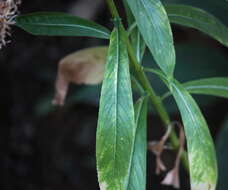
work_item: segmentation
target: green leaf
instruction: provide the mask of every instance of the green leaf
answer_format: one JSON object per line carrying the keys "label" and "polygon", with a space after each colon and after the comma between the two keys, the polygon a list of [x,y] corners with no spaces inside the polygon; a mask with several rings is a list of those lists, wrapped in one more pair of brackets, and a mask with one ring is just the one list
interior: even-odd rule
{"label": "green leaf", "polygon": [[223,125],[223,127],[219,133],[218,137],[217,135],[216,146],[218,161],[218,166],[219,172],[218,185],[217,190],[224,190],[228,189],[228,183],[227,179],[228,173],[228,166],[227,162],[228,158],[228,153],[227,149],[228,145],[228,137],[227,139],[228,133],[228,117],[226,117],[226,119]]}
{"label": "green leaf", "polygon": [[132,161],[132,164],[130,172],[129,184],[127,189],[130,190],[145,190],[146,188],[146,164],[147,144],[147,102],[148,102],[146,97],[142,97],[136,102],[135,107],[135,120],[137,128],[136,133],[134,145],[134,149]]}
{"label": "green leaf", "polygon": [[197,29],[206,34],[217,40],[221,43],[226,46],[228,46],[228,28],[214,16],[201,9],[190,6],[184,5],[166,5],[166,10],[170,20],[170,22],[181,25]]}
{"label": "green leaf", "polygon": [[[176,52],[177,62],[175,69],[175,78],[182,83],[203,78],[208,78],[220,76],[228,76],[228,70],[227,57],[217,48],[213,48],[208,46],[208,45],[196,42],[192,43],[179,43],[175,46]],[[220,101],[217,97],[211,96],[193,95],[200,107],[204,108],[210,105],[214,104],[218,101]],[[167,92],[166,86],[161,82],[159,78],[154,75],[148,75],[149,79],[152,83],[157,94],[163,94]],[[175,103],[172,98],[167,98],[164,102],[165,106],[168,110],[169,113],[175,113],[179,110],[176,107]],[[146,67],[150,67],[155,64],[150,54],[146,52],[144,58],[143,65]],[[218,62],[220,64],[214,64]],[[198,71],[200,67],[200,72]]]}
{"label": "green leaf", "polygon": [[98,176],[100,187],[101,190],[126,190],[129,182],[129,172],[131,168],[132,159],[135,137],[136,131],[136,127],[134,113],[134,109],[132,97],[131,83],[129,69],[129,64],[128,55],[122,29],[115,28],[111,35],[111,39],[109,48],[101,94],[100,103],[96,145],[96,152]]}
{"label": "green leaf", "polygon": [[135,20],[133,15],[127,3],[127,0],[123,0],[123,2],[125,9],[126,14],[129,28],[133,26],[133,29],[130,34],[130,38],[134,51],[135,54],[137,59],[138,63],[141,63],[143,58],[144,52],[145,54],[146,45],[141,35],[139,30],[136,26]]}
{"label": "green leaf", "polygon": [[51,12],[40,12],[36,13],[28,14],[16,17],[16,26],[17,26],[34,35],[57,36],[83,36],[101,38],[105,39],[109,39],[109,34],[110,34],[109,30],[102,26],[93,22],[84,19],[71,15],[63,13]]}
{"label": "green leaf", "polygon": [[[196,94],[209,95],[221,97],[226,98],[228,98],[228,78],[225,78],[218,77],[214,78],[208,78],[191,81],[184,83],[183,84],[186,90],[192,94]],[[164,99],[170,96],[172,92],[168,92],[163,95],[163,99]]]}
{"label": "green leaf", "polygon": [[196,94],[200,94],[211,95],[221,97],[228,98],[228,78],[205,78],[207,79],[203,79],[191,81],[183,84],[186,89],[191,93]]}
{"label": "green leaf", "polygon": [[228,26],[227,12],[228,8],[228,4],[226,0],[207,0],[205,4],[205,1],[193,0],[163,0],[161,1],[165,4],[184,4],[189,5],[191,6],[200,8],[209,12],[214,15],[225,24]]}
{"label": "green leaf", "polygon": [[191,96],[179,82],[175,81],[170,84],[171,86],[172,93],[175,99],[181,114],[185,129],[185,133],[187,141],[188,154],[190,171],[191,185],[191,190],[214,190],[216,186],[217,180],[217,166],[215,153],[213,141],[210,134],[207,124],[198,106],[194,100]]}
{"label": "green leaf", "polygon": [[135,52],[135,53],[138,63],[141,63],[143,58],[144,53],[146,48],[146,45],[138,29],[139,28],[135,28],[132,32],[130,37],[131,39],[132,45]]}
{"label": "green leaf", "polygon": [[135,1],[131,0],[127,0],[129,6],[135,18],[138,27],[147,46],[148,46],[156,61],[165,74],[169,76],[169,78],[172,77],[175,65],[175,51],[174,49],[172,33],[168,17],[163,6],[159,0],[139,0]]}
{"label": "green leaf", "polygon": [[123,4],[124,6],[127,19],[128,24],[129,28],[135,21],[134,17],[128,5],[127,0],[123,0]]}

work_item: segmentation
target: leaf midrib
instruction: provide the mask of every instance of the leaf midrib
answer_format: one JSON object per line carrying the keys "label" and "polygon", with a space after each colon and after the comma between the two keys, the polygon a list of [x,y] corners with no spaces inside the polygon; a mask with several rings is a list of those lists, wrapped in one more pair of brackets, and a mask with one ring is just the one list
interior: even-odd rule
{"label": "leaf midrib", "polygon": [[[172,17],[175,19],[174,17],[178,17],[192,21],[192,23],[188,24],[183,24],[183,22],[180,23],[179,21],[175,20],[172,20],[172,18],[171,19],[173,23],[182,24],[186,26],[189,26],[194,27],[193,24],[196,23],[203,27],[198,28],[198,30],[202,30],[204,31],[208,28],[212,29],[214,31],[207,31],[207,35],[208,34],[215,37],[218,40],[224,43],[225,44],[227,44],[228,42],[228,35],[226,35],[226,32],[228,32],[228,29],[226,28],[224,28],[223,24],[221,25],[222,24],[217,21],[217,22],[213,24],[216,25],[218,28],[215,29],[212,25],[212,23],[200,21],[201,20],[194,20],[193,18],[186,16],[175,14],[168,14],[169,17]],[[224,36],[224,42],[223,41],[218,35],[218,32],[223,38]],[[223,30],[221,30],[217,29],[219,28]],[[217,34],[215,34],[216,32]],[[223,31],[225,32],[222,32]]]}
{"label": "leaf midrib", "polygon": [[175,89],[176,91],[179,95],[184,103],[184,104],[187,109],[187,110],[189,113],[191,117],[192,122],[195,123],[195,120],[192,114],[191,115],[191,110],[188,105],[185,99],[179,89],[180,88],[177,88],[175,84],[172,84],[172,85]]}
{"label": "leaf midrib", "polygon": [[[191,110],[188,105],[185,99],[179,89],[180,88],[177,88],[175,84],[172,84],[172,85],[176,90],[176,91],[179,95],[184,103],[185,107],[186,107],[188,112],[189,112],[191,120],[192,120],[192,122],[198,125],[195,119],[192,114]],[[195,130],[197,134],[198,139],[200,136],[199,131],[197,130]],[[198,142],[202,143],[201,142],[200,139]]]}
{"label": "leaf midrib", "polygon": [[38,23],[26,23],[20,24],[20,23],[17,25],[23,26],[27,25],[28,27],[28,25],[32,26],[30,25],[35,26],[42,26],[57,27],[55,26],[70,27],[79,28],[86,29],[91,31],[95,31],[96,32],[104,35],[108,37],[110,36],[105,32],[101,31],[103,30],[98,30],[92,27],[85,26],[81,25],[73,24],[54,24]]}
{"label": "leaf midrib", "polygon": [[130,163],[129,172],[127,173],[129,173],[128,177],[127,186],[127,190],[128,190],[129,185],[130,183],[130,179],[132,167],[133,154],[134,154],[135,147],[136,135],[139,125],[139,123],[140,113],[142,109],[143,103],[142,103],[138,109],[139,110],[137,114],[137,116],[135,120],[135,126],[136,124],[135,129],[135,131],[134,136],[132,149]]}
{"label": "leaf midrib", "polygon": [[[192,20],[192,21],[197,23],[201,25],[206,25],[207,26],[212,24],[213,23],[205,22],[204,22],[200,20],[194,20],[192,17],[188,16],[180,15],[178,14],[168,13],[168,16],[175,17],[180,17],[185,19]],[[216,25],[219,25],[221,23],[216,22]],[[175,22],[179,22],[177,21],[172,21]]]}
{"label": "leaf midrib", "polygon": [[228,90],[228,87],[224,86],[209,85],[199,85],[195,86],[186,86],[186,89],[190,90],[193,89],[191,90],[198,89],[202,89],[200,88],[205,89],[210,89],[208,90],[212,89],[227,90]]}

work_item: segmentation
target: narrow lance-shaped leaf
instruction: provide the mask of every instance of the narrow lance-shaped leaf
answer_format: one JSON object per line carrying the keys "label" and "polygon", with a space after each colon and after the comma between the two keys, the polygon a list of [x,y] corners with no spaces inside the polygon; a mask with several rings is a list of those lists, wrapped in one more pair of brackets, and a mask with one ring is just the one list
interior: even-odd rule
{"label": "narrow lance-shaped leaf", "polygon": [[114,29],[111,35],[111,39],[107,58],[104,78],[102,88],[100,102],[99,114],[96,144],[96,152],[98,176],[101,190],[126,190],[129,182],[129,172],[131,168],[133,150],[136,128],[134,114],[134,110],[129,69],[129,64],[128,55],[122,33],[123,31],[119,27]]}
{"label": "narrow lance-shaped leaf", "polygon": [[17,26],[34,35],[57,36],[81,36],[94,37],[99,38],[108,39],[110,34],[109,30],[102,26],[91,21],[80,18],[69,14],[54,12],[39,12],[37,13],[33,13],[20,16],[16,17],[16,26]]}
{"label": "narrow lance-shaped leaf", "polygon": [[145,54],[146,45],[138,29],[139,28],[135,28],[132,32],[131,37],[133,47],[135,51],[135,53],[138,63],[141,63],[143,58],[144,52]]}
{"label": "narrow lance-shaped leaf", "polygon": [[228,46],[228,28],[214,16],[201,9],[190,6],[184,5],[166,5],[166,9],[170,22],[189,27],[194,28],[201,31],[222,43],[223,45]]}
{"label": "narrow lance-shaped leaf", "polygon": [[190,94],[186,91],[184,87],[176,81],[171,83],[172,92],[181,113],[181,114],[185,129],[185,134],[187,139],[187,143],[189,163],[191,182],[191,190],[215,190],[216,185],[217,181],[217,165],[214,147],[213,141],[210,134],[207,124],[198,106]]}
{"label": "narrow lance-shaped leaf", "polygon": [[132,28],[130,27],[134,26],[132,30],[133,31],[129,31],[130,33],[130,38],[133,48],[135,52],[135,53],[138,63],[141,63],[146,47],[146,45],[141,35],[139,30],[136,25],[134,17],[128,5],[126,0],[123,0],[123,2],[125,9],[126,14],[129,28]]}
{"label": "narrow lance-shaped leaf", "polygon": [[184,83],[184,86],[190,93],[197,94],[211,95],[221,97],[228,98],[228,78],[206,78],[208,79],[203,79],[191,81],[186,83]]}
{"label": "narrow lance-shaped leaf", "polygon": [[[193,94],[209,95],[221,97],[226,98],[228,98],[228,78],[224,77],[217,77],[215,78],[208,78],[191,81],[184,83],[183,85],[187,91]],[[171,95],[171,92],[169,91],[163,95],[163,100]]]}
{"label": "narrow lance-shaped leaf", "polygon": [[124,6],[127,19],[128,24],[129,28],[135,21],[134,17],[128,5],[127,0],[123,0],[123,4]]}
{"label": "narrow lance-shaped leaf", "polygon": [[175,51],[174,49],[172,33],[168,17],[164,8],[160,1],[161,0],[127,0],[129,6],[135,18],[138,27],[146,44],[149,48],[153,56],[157,63],[166,75],[172,77],[175,65]]}
{"label": "narrow lance-shaped leaf", "polygon": [[142,97],[136,102],[135,107],[135,120],[137,128],[136,133],[134,145],[134,149],[133,153],[132,164],[130,172],[129,184],[127,189],[130,190],[145,190],[146,188],[146,164],[147,144],[147,132],[146,134],[147,126],[147,99],[146,97]]}

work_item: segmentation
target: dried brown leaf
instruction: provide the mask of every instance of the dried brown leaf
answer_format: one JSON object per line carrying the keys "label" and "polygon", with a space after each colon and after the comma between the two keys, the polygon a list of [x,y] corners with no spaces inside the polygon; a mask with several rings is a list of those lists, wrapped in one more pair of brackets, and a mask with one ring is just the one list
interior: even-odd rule
{"label": "dried brown leaf", "polygon": [[68,88],[69,84],[70,83],[79,84],[83,84],[92,85],[99,84],[103,79],[104,72],[105,62],[107,52],[107,48],[108,47],[105,46],[101,47],[96,47],[84,49],[71,54],[65,57],[61,60],[60,60],[58,68],[58,75],[56,80],[55,89],[55,96],[53,102],[53,104],[59,105],[63,105],[64,103]]}
{"label": "dried brown leaf", "polygon": [[177,168],[173,168],[172,170],[168,172],[166,176],[162,182],[163,185],[171,185],[175,188],[180,188],[179,173],[179,172]]}
{"label": "dried brown leaf", "polygon": [[180,130],[179,135],[179,141],[180,145],[179,149],[175,162],[173,169],[168,172],[166,176],[162,182],[163,185],[170,185],[174,187],[174,188],[178,188],[180,187],[179,172],[179,168],[181,156],[184,150],[185,138],[183,127],[179,122],[172,122],[168,128],[165,134],[164,134],[159,142],[149,142],[148,147],[149,150],[155,154],[156,158],[156,174],[160,174],[161,171],[165,171],[167,169],[166,168],[161,158],[161,155],[166,148],[165,144],[167,140],[171,133],[171,131],[174,126],[178,126]]}
{"label": "dried brown leaf", "polygon": [[165,144],[171,132],[171,126],[169,127],[168,128],[166,132],[159,142],[150,142],[148,145],[148,149],[155,154],[156,158],[156,174],[159,175],[161,171],[165,171],[166,169],[166,168],[161,158],[161,155],[166,147]]}
{"label": "dried brown leaf", "polygon": [[185,138],[183,127],[180,123],[174,121],[173,126],[176,125],[178,126],[180,130],[179,137],[180,146],[175,162],[174,166],[172,170],[168,172],[166,176],[162,182],[163,185],[170,185],[174,187],[175,188],[180,188],[179,171],[181,156],[184,150]]}

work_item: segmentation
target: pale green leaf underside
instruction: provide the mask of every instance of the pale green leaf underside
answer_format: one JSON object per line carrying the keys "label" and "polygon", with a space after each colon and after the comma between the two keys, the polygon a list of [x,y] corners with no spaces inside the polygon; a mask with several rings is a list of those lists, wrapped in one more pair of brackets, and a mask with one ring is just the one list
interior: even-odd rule
{"label": "pale green leaf underside", "polygon": [[130,172],[129,184],[127,189],[130,190],[145,190],[146,188],[146,164],[147,144],[147,137],[146,133],[147,127],[147,98],[143,97],[136,102],[135,107],[135,120],[137,128],[136,133],[132,162],[132,164]]}
{"label": "pale green leaf underside", "polygon": [[135,18],[137,25],[146,44],[150,50],[153,56],[157,63],[166,75],[172,77],[175,65],[175,52],[173,43],[173,39],[170,24],[167,15],[163,6],[159,0],[127,0],[129,6]]}
{"label": "pale green leaf underside", "polygon": [[215,190],[216,185],[217,181],[217,165],[216,158],[213,141],[210,134],[207,124],[198,106],[194,100],[181,84],[176,81],[171,83],[172,93],[176,101],[181,114],[185,129],[185,133],[187,140],[188,154],[190,171],[191,185],[191,190]]}
{"label": "pale green leaf underside", "polygon": [[211,95],[221,97],[228,98],[228,78],[208,78],[206,79],[202,79],[188,82],[183,84],[184,86],[190,93],[197,94]]}
{"label": "pale green leaf underside", "polygon": [[96,152],[98,176],[101,190],[126,190],[129,183],[129,172],[131,168],[133,149],[135,139],[136,129],[132,96],[128,55],[124,41],[122,37],[122,30],[115,28],[111,35],[111,39],[107,58],[104,78],[101,92],[99,114],[96,144]]}
{"label": "pale green leaf underside", "polygon": [[210,36],[218,41],[222,44],[226,46],[228,46],[228,28],[214,16],[201,9],[190,6],[184,5],[167,5],[165,6],[170,22],[189,27],[194,28]]}
{"label": "pale green leaf underside", "polygon": [[17,26],[30,33],[34,35],[57,36],[83,36],[101,38],[105,39],[109,39],[110,34],[109,30],[102,26],[91,21],[87,20],[71,15],[63,13],[53,12],[39,12],[37,13],[33,13],[20,16],[16,17],[16,26]]}

